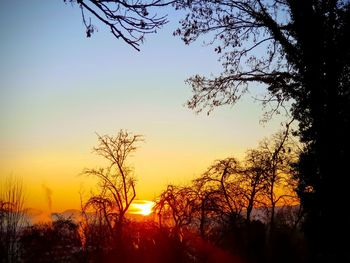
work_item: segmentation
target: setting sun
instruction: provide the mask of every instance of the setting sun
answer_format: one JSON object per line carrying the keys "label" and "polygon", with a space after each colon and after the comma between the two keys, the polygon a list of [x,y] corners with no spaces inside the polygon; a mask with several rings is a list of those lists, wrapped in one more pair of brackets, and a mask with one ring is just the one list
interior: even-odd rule
{"label": "setting sun", "polygon": [[153,211],[153,206],[154,208],[155,204],[153,201],[145,200],[135,200],[130,206],[128,213],[131,214],[137,214],[141,215],[146,216],[150,215]]}

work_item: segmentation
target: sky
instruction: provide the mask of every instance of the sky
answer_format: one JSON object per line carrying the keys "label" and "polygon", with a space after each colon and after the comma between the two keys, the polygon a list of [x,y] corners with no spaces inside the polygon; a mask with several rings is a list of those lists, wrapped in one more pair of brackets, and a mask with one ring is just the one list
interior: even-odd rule
{"label": "sky", "polygon": [[147,36],[140,53],[113,37],[106,28],[96,22],[98,31],[90,38],[86,38],[79,8],[60,0],[13,0],[0,2],[0,178],[11,175],[23,178],[27,206],[55,211],[80,207],[80,194],[86,198],[97,182],[81,174],[84,169],[102,166],[104,161],[91,151],[97,142],[96,133],[114,135],[121,129],[144,136],[145,140],[129,162],[135,167],[137,199],[154,200],[168,184],[183,184],[200,175],[215,160],[232,156],[242,157],[247,149],[255,147],[260,140],[278,130],[282,119],[277,117],[263,126],[260,122],[262,115],[261,106],[253,100],[250,93],[232,107],[228,106],[217,109],[208,116],[204,114],[196,114],[183,105],[191,95],[190,87],[183,81],[194,74],[217,75],[222,69],[212,46],[203,45],[204,39],[188,46],[171,34],[177,27],[181,15],[170,11],[168,24],[156,34]]}

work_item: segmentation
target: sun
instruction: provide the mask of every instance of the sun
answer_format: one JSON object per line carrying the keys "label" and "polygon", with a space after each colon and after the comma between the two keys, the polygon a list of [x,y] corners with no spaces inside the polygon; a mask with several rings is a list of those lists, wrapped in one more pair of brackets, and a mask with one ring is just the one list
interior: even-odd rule
{"label": "sun", "polygon": [[155,204],[153,201],[145,200],[135,200],[130,206],[129,213],[132,214],[137,214],[141,215],[146,216],[150,215],[153,211],[153,206],[154,208]]}
{"label": "sun", "polygon": [[142,206],[141,204],[140,210],[140,214],[147,216],[148,215],[152,213],[152,207],[151,205],[153,204],[143,204]]}

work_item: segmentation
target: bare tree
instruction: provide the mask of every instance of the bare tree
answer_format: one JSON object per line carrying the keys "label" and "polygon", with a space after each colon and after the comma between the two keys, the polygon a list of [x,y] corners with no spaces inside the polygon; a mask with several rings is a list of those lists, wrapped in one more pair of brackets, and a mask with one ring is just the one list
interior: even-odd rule
{"label": "bare tree", "polygon": [[234,221],[238,220],[241,218],[244,207],[244,202],[242,194],[243,190],[241,187],[242,174],[242,169],[239,162],[233,157],[220,160],[216,161],[213,165],[209,167],[207,171],[201,175],[198,179],[196,179],[195,183],[201,185],[202,189],[206,188],[208,192],[210,192],[216,196],[219,195],[221,196],[216,204],[216,205],[220,207],[219,210],[222,214],[222,216],[227,217]]}
{"label": "bare tree", "polygon": [[1,182],[0,189],[0,256],[4,258],[5,262],[18,262],[20,250],[19,245],[19,236],[21,228],[23,228],[25,223],[24,202],[25,200],[23,186],[23,181],[17,177],[9,176],[4,178],[3,182]]}
{"label": "bare tree", "polygon": [[198,228],[200,236],[204,239],[208,238],[219,221],[221,221],[222,215],[222,191],[216,188],[215,184],[208,183],[206,180],[201,177],[196,179],[192,183],[192,188],[196,192],[197,198],[194,209],[194,214],[198,220]]}
{"label": "bare tree", "polygon": [[[103,207],[101,202],[97,202],[95,198],[90,198],[87,203],[82,204],[81,209],[82,210],[80,224],[80,230],[81,238],[85,256],[88,257],[92,250],[97,254],[101,253],[105,250],[112,250],[114,245],[113,241],[117,234],[113,230],[113,217],[107,214],[114,208],[112,204],[108,207]],[[105,199],[106,203],[109,200]]]}
{"label": "bare tree", "polygon": [[184,227],[185,228],[193,231],[197,229],[202,238],[206,238],[212,224],[215,220],[217,215],[220,214],[221,209],[220,207],[222,199],[222,195],[219,190],[213,188],[206,184],[202,184],[201,180],[198,179],[193,181],[191,185],[187,186],[182,186],[168,185],[167,189],[161,194],[155,208],[155,210],[158,216],[158,222],[160,227],[170,227],[181,238]]}
{"label": "bare tree", "polygon": [[197,200],[197,196],[196,192],[190,187],[183,187],[179,186],[169,185],[165,191],[160,195],[160,198],[155,207],[155,209],[158,215],[160,228],[161,227],[166,225],[171,227],[175,230],[175,234],[182,238],[182,233],[183,227],[190,225],[193,221],[195,204]]}
{"label": "bare tree", "polygon": [[272,230],[275,222],[276,207],[280,206],[296,204],[300,201],[295,191],[298,183],[293,176],[292,169],[292,164],[297,162],[298,158],[297,157],[295,142],[291,138],[288,124],[285,131],[281,131],[273,135],[270,139],[266,139],[261,142],[255,152],[258,158],[256,165],[263,172],[264,184],[264,193],[267,210],[269,214],[269,223]]}
{"label": "bare tree", "polygon": [[254,207],[262,204],[262,193],[266,187],[265,180],[265,176],[263,168],[256,163],[260,156],[255,150],[251,150],[247,154],[245,161],[241,163],[234,158],[228,158],[218,161],[213,165],[199,178],[194,181],[201,186],[203,192],[212,192],[212,197],[219,195],[221,195],[220,201],[216,204],[221,204],[221,212],[228,213],[234,220],[239,219],[245,214],[246,223],[249,224],[251,220],[251,214]]}
{"label": "bare tree", "polygon": [[139,135],[134,135],[121,129],[116,136],[112,136],[106,135],[102,136],[98,135],[98,146],[94,148],[94,152],[103,157],[109,162],[108,167],[96,169],[85,169],[84,174],[98,178],[99,184],[100,192],[92,196],[85,204],[85,209],[92,209],[98,212],[98,214],[103,221],[102,223],[106,224],[108,231],[112,238],[116,237],[120,238],[122,234],[122,229],[125,218],[125,215],[136,195],[135,184],[135,179],[132,169],[127,162],[128,157],[137,149],[136,144],[144,139]]}
{"label": "bare tree", "polygon": [[87,18],[87,12],[101,22],[110,29],[112,34],[118,39],[121,39],[135,49],[139,51],[139,46],[143,41],[146,34],[156,33],[156,30],[163,26],[167,21],[166,16],[160,16],[153,10],[156,8],[162,7],[170,4],[173,1],[151,0],[135,0],[131,1],[119,0],[64,0],[64,2],[69,2],[78,4],[81,10],[82,18],[84,24],[86,28],[86,34],[89,38],[98,29],[91,22],[91,18]]}
{"label": "bare tree", "polygon": [[246,206],[245,204],[246,210],[246,222],[248,225],[251,221],[251,217],[253,209],[254,208],[261,206],[263,202],[262,197],[264,191],[266,187],[264,170],[261,164],[261,158],[260,154],[257,150],[253,149],[247,152],[246,157],[244,163],[244,167],[242,170],[242,178],[241,182],[242,194],[245,200]]}
{"label": "bare tree", "polygon": [[234,158],[228,158],[216,161],[207,171],[194,181],[194,185],[198,188],[198,198],[204,200],[206,196],[213,198],[217,196],[221,196],[216,203],[222,213],[235,221],[245,216],[246,223],[250,224],[253,208],[265,207],[269,218],[270,226],[274,225],[276,206],[291,205],[296,204],[300,201],[297,196],[295,191],[298,183],[293,173],[292,164],[296,163],[298,159],[298,154],[296,150],[296,143],[291,138],[289,127],[291,123],[288,123],[286,130],[273,135],[271,139],[266,139],[259,143],[259,147],[248,151],[243,162],[239,162]]}

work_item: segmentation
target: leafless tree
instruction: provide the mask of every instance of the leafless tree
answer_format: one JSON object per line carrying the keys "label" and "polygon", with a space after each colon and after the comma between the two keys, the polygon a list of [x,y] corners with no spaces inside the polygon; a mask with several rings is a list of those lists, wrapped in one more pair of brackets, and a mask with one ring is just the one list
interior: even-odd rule
{"label": "leafless tree", "polygon": [[192,188],[196,193],[196,200],[194,209],[194,216],[199,220],[196,220],[198,225],[197,227],[200,235],[202,239],[208,239],[217,224],[221,220],[222,214],[222,191],[218,189],[212,184],[207,182],[200,177],[192,181]]}
{"label": "leafless tree", "polygon": [[[247,224],[251,222],[252,212],[254,208],[265,208],[270,226],[274,225],[275,214],[277,206],[288,206],[298,204],[299,200],[295,191],[298,183],[294,176],[292,167],[293,163],[297,162],[298,156],[296,141],[292,140],[290,132],[290,127],[291,123],[288,123],[285,131],[278,132],[269,139],[265,139],[259,143],[259,147],[248,151],[244,160],[241,162],[232,157],[217,161],[204,173],[194,181],[192,191],[197,189],[196,194],[199,201],[196,205],[199,212],[202,205],[202,220],[205,213],[205,202],[210,202],[210,209],[214,208],[225,217],[229,216],[233,221],[240,220],[244,217]],[[200,219],[201,215],[197,215]]]}
{"label": "leafless tree", "polygon": [[197,196],[196,192],[190,187],[185,187],[170,185],[168,185],[167,189],[161,194],[159,200],[156,205],[155,210],[158,215],[159,223],[160,227],[164,226],[168,226],[172,228],[178,237],[182,238],[182,231],[184,227],[190,225],[193,221],[195,204],[197,200]]}
{"label": "leafless tree", "polygon": [[[81,219],[79,222],[80,234],[80,238],[82,242],[83,253],[88,259],[92,251],[97,254],[101,253],[105,250],[111,250],[114,244],[113,243],[114,233],[112,228],[111,230],[111,222],[106,220],[106,214],[102,208],[101,210],[100,203],[90,200],[86,203],[81,202]],[[109,220],[113,220],[110,217]]]}
{"label": "leafless tree", "polygon": [[222,194],[216,189],[212,188],[207,185],[202,184],[201,180],[194,180],[190,186],[182,186],[168,185],[167,189],[162,193],[155,207],[156,212],[158,216],[158,222],[160,227],[171,227],[177,235],[181,237],[184,228],[194,231],[198,230],[199,233],[202,238],[206,238],[212,224],[215,220],[215,216],[217,216],[221,210],[219,207],[222,201]]}
{"label": "leafless tree", "polygon": [[91,209],[98,213],[99,216],[106,226],[111,237],[121,237],[123,224],[125,219],[125,215],[136,195],[135,184],[135,179],[132,169],[127,162],[128,158],[137,148],[136,144],[144,139],[139,135],[134,135],[121,129],[116,136],[112,136],[106,135],[102,136],[98,135],[98,146],[94,148],[94,152],[103,157],[109,162],[108,167],[95,169],[85,169],[84,174],[98,178],[100,192],[89,198],[84,207],[86,209]]}
{"label": "leafless tree", "polygon": [[221,195],[220,202],[216,203],[221,205],[221,211],[229,214],[234,219],[238,219],[245,215],[245,221],[249,224],[251,219],[251,215],[253,208],[261,204],[261,198],[263,190],[266,188],[264,171],[261,169],[263,168],[256,163],[259,156],[255,150],[249,151],[245,160],[241,163],[233,157],[218,161],[213,165],[200,177],[196,180],[196,184],[200,184],[204,192],[211,192],[214,196]]}
{"label": "leafless tree", "polygon": [[252,149],[247,152],[244,163],[244,167],[242,170],[242,178],[241,182],[242,194],[245,200],[246,216],[246,222],[248,225],[251,221],[251,217],[253,209],[258,207],[262,205],[263,201],[262,199],[263,193],[266,187],[264,170],[261,163],[261,158],[260,153],[256,150]]}
{"label": "leafless tree", "polygon": [[25,199],[23,185],[23,181],[17,177],[9,176],[4,178],[0,185],[0,247],[0,256],[4,258],[5,262],[17,262],[19,259],[20,248],[19,247],[19,237],[20,231],[24,226],[25,222],[25,218],[24,203]]}
{"label": "leafless tree", "polygon": [[216,204],[219,208],[219,211],[223,214],[220,216],[231,218],[229,219],[235,221],[241,218],[244,207],[244,202],[242,194],[243,190],[241,187],[242,173],[242,169],[239,162],[233,157],[220,160],[216,161],[213,165],[209,167],[207,171],[198,178],[195,183],[201,185],[202,189],[206,188],[208,193],[211,192],[215,196],[220,195],[221,197]]}
{"label": "leafless tree", "polygon": [[81,10],[82,18],[84,24],[86,28],[86,34],[89,38],[97,30],[96,26],[92,24],[91,19],[87,17],[87,13],[94,17],[110,29],[112,34],[117,38],[122,40],[135,49],[139,51],[139,46],[143,41],[146,34],[154,33],[167,22],[166,16],[159,16],[154,9],[168,5],[173,1],[151,0],[134,0],[130,1],[120,0],[64,0],[64,2],[69,2],[78,4]]}
{"label": "leafless tree", "polygon": [[281,131],[275,134],[269,139],[263,140],[255,151],[256,156],[258,156],[257,167],[259,167],[263,173],[265,186],[264,191],[266,205],[269,216],[269,223],[272,229],[274,225],[276,210],[277,206],[291,205],[300,202],[295,191],[298,183],[293,176],[292,169],[292,164],[297,162],[298,154],[296,151],[296,147],[295,143],[291,138],[289,127],[290,123],[289,122],[285,131]]}

